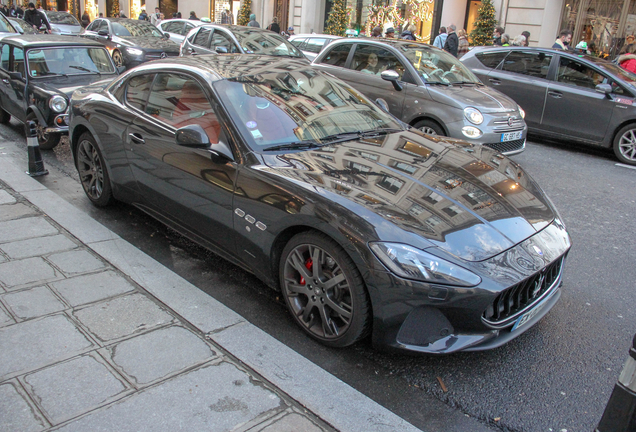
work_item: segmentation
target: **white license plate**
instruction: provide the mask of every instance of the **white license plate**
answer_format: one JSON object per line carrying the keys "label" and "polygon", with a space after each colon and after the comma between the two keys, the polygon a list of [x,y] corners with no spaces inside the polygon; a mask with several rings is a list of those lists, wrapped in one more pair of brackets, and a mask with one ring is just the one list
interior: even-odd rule
{"label": "white license plate", "polygon": [[519,131],[515,132],[501,133],[501,142],[503,142],[521,139],[522,137],[523,131]]}

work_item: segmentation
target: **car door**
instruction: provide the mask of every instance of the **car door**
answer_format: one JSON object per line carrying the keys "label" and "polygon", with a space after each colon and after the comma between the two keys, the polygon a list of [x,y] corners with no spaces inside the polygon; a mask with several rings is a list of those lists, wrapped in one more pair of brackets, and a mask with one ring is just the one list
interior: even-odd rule
{"label": "car door", "polygon": [[212,143],[229,142],[218,113],[218,106],[212,97],[194,77],[180,73],[165,72],[156,74],[152,81],[147,102],[135,100],[134,86],[148,87],[148,79],[140,75],[129,81],[129,88],[134,90],[126,93],[127,102],[143,111],[126,130],[125,137],[130,154],[129,159],[139,190],[153,210],[180,227],[215,244],[223,251],[234,251],[234,238],[226,234],[233,229],[232,219],[232,204],[238,164],[226,160],[218,161],[205,149],[198,149],[177,145],[175,139],[176,130],[188,125],[198,124],[203,127]]}
{"label": "car door", "polygon": [[579,139],[602,142],[608,129],[615,103],[613,99],[605,94],[594,91],[597,84],[605,83],[609,85],[609,77],[597,69],[577,59],[561,55],[558,59],[558,67],[555,74],[554,81],[550,82],[548,87],[544,114],[541,126],[544,130]]}
{"label": "car door", "polygon": [[231,38],[227,33],[219,29],[215,29],[212,35],[212,38],[210,44],[210,50],[219,54],[232,53],[240,53],[241,51]]}
{"label": "car door", "polygon": [[97,19],[88,25],[83,33],[80,34],[80,36],[88,39],[97,40],[97,32],[100,26],[100,23],[104,20]]}
{"label": "car door", "polygon": [[549,84],[548,75],[553,57],[553,53],[533,50],[512,50],[505,58],[498,67],[490,72],[484,81],[488,85],[509,96],[523,108],[526,114],[525,120],[530,128],[540,128],[543,115],[547,91]]}
{"label": "car door", "polygon": [[5,42],[0,45],[0,105],[5,111],[10,112],[7,110],[10,85],[9,77],[10,67],[10,54],[11,46]]}
{"label": "car door", "polygon": [[185,53],[186,55],[209,54],[214,53],[210,49],[210,40],[213,32],[213,28],[207,28],[203,27],[197,32],[195,36],[192,40],[188,45]]}
{"label": "car door", "polygon": [[9,68],[9,72],[19,72],[21,76],[12,78],[8,73],[2,77],[2,83],[6,90],[6,96],[3,98],[2,105],[5,110],[20,121],[24,121],[26,117],[26,109],[27,102],[25,96],[27,77],[24,56],[24,49],[17,47],[11,46]]}

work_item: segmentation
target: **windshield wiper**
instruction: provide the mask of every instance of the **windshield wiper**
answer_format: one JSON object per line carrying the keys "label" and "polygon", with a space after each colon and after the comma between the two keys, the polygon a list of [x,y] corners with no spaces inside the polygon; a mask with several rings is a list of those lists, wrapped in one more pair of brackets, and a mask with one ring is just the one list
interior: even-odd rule
{"label": "windshield wiper", "polygon": [[38,76],[62,76],[67,77],[67,74],[59,73],[48,71],[43,71],[45,72],[40,72]]}
{"label": "windshield wiper", "polygon": [[385,135],[390,133],[403,131],[403,129],[395,128],[383,128],[366,131],[349,132],[329,135],[316,141],[310,140],[306,140],[285,144],[265,148],[263,151],[296,150],[303,150],[317,148],[341,142],[349,141],[363,138],[367,138]]}
{"label": "windshield wiper", "polygon": [[269,151],[290,150],[303,150],[322,147],[314,141],[299,141],[295,142],[286,144],[278,145],[266,148],[262,151]]}
{"label": "windshield wiper", "polygon": [[81,66],[71,65],[67,67],[77,69],[79,70],[90,73],[95,73],[101,75],[101,72],[95,70],[91,70]]}
{"label": "windshield wiper", "polygon": [[433,81],[427,81],[426,84],[437,85],[450,86],[450,84],[445,82]]}
{"label": "windshield wiper", "polygon": [[479,85],[480,83],[473,82],[469,81],[453,81],[449,83],[452,85]]}

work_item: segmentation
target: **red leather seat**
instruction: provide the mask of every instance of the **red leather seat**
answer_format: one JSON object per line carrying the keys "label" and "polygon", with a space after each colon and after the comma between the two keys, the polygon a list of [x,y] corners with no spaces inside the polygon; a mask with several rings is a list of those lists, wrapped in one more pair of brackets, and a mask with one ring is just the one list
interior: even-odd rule
{"label": "red leather seat", "polygon": [[221,128],[216,115],[203,91],[199,85],[192,81],[187,81],[184,85],[179,96],[176,107],[172,116],[172,123],[174,127],[178,129],[188,125],[197,124],[201,125],[207,134],[211,143],[218,143]]}

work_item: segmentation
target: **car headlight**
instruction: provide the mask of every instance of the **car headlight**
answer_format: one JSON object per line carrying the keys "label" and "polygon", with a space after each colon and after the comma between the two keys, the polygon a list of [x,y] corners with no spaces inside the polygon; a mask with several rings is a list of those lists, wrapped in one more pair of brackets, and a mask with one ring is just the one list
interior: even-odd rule
{"label": "car headlight", "polygon": [[143,54],[143,50],[135,48],[126,48],[127,52],[132,55],[138,56]]}
{"label": "car headlight", "polygon": [[518,109],[520,114],[523,119],[525,119],[525,112],[518,104]]}
{"label": "car headlight", "polygon": [[464,114],[467,120],[474,124],[478,125],[482,123],[483,123],[484,119],[482,113],[477,109],[472,107],[468,107],[464,109]]}
{"label": "car headlight", "polygon": [[67,99],[59,95],[54,95],[49,101],[49,105],[52,110],[57,113],[60,113],[65,111],[67,107]]}
{"label": "car headlight", "polygon": [[419,249],[404,244],[375,242],[370,244],[370,247],[377,257],[387,268],[400,277],[433,283],[468,287],[477,285],[481,282],[481,278],[468,270]]}
{"label": "car headlight", "polygon": [[482,136],[482,131],[479,129],[475,127],[471,126],[465,126],[462,128],[462,132],[467,138],[476,139]]}

